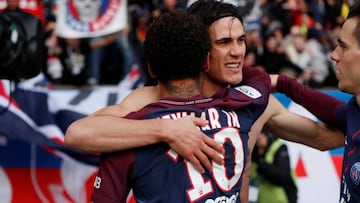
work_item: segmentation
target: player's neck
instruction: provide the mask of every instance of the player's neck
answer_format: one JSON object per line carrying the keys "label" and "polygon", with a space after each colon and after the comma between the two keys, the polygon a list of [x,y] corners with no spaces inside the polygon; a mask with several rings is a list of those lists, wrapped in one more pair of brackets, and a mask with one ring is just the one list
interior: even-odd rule
{"label": "player's neck", "polygon": [[220,90],[224,88],[226,88],[230,87],[230,86],[224,83],[222,84],[213,80],[213,79],[207,77],[203,77],[201,79],[200,85],[201,84],[200,90],[201,88],[201,93],[203,96],[210,97],[212,96]]}
{"label": "player's neck", "polygon": [[191,78],[187,79],[175,80],[170,81],[166,84],[159,82],[160,92],[160,97],[162,98],[167,97],[171,97],[188,98],[199,95],[200,93],[199,86],[199,82],[196,80]]}

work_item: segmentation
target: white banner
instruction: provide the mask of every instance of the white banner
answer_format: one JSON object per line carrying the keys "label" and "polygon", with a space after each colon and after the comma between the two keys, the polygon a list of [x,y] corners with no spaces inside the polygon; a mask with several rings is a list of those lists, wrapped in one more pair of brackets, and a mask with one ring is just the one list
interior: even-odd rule
{"label": "white banner", "polygon": [[56,13],[57,15],[56,32],[59,37],[68,38],[83,38],[101,36],[113,33],[124,29],[127,25],[127,0],[56,0],[57,9]]}

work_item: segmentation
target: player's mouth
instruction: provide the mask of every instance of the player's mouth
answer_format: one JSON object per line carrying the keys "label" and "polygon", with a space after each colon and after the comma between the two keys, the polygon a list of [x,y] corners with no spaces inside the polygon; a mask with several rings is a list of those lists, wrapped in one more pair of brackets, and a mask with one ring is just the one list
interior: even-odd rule
{"label": "player's mouth", "polygon": [[340,80],[341,76],[342,75],[340,70],[338,66],[336,66],[335,70],[335,74],[337,79]]}
{"label": "player's mouth", "polygon": [[337,74],[341,74],[341,72],[338,65],[335,67],[335,73]]}
{"label": "player's mouth", "polygon": [[230,68],[239,68],[240,67],[240,63],[229,63],[225,65],[227,66],[225,67]]}

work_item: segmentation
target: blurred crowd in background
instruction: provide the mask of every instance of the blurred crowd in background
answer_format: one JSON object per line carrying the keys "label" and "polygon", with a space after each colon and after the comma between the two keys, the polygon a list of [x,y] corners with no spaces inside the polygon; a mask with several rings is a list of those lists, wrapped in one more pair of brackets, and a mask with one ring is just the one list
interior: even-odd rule
{"label": "blurred crowd in background", "polygon": [[[244,65],[262,69],[269,73],[281,73],[296,78],[304,84],[316,88],[335,87],[337,83],[334,64],[330,59],[330,53],[336,44],[339,30],[346,17],[350,7],[355,0],[227,0],[239,6],[239,11],[243,13],[246,33],[247,50]],[[42,2],[43,11],[37,13],[43,22],[48,56],[46,68],[43,72],[46,78],[51,84],[60,85],[72,85],[76,86],[118,84],[131,75],[138,75],[137,81],[131,84],[131,89],[144,84],[148,81],[149,77],[147,73],[142,47],[148,25],[162,13],[177,10],[184,10],[193,0],[127,0],[128,24],[124,30],[104,36],[87,38],[62,38],[56,35],[56,0],[43,0]],[[16,4],[20,0],[7,0],[7,10],[12,3]],[[82,6],[86,6],[86,2],[93,5],[95,1],[87,0],[82,0]]]}

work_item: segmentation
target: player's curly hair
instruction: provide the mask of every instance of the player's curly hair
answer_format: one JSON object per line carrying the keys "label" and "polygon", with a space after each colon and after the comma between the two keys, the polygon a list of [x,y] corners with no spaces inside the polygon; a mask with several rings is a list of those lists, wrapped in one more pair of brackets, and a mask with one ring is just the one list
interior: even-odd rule
{"label": "player's curly hair", "polygon": [[145,55],[150,66],[159,81],[166,82],[173,79],[193,78],[197,78],[203,69],[207,55],[210,50],[211,44],[207,28],[196,16],[187,13],[183,11],[177,11],[175,12],[163,14],[149,26],[146,36],[144,44]]}

